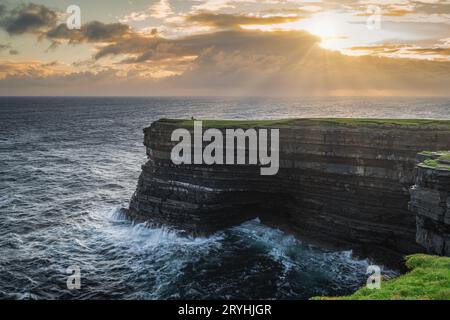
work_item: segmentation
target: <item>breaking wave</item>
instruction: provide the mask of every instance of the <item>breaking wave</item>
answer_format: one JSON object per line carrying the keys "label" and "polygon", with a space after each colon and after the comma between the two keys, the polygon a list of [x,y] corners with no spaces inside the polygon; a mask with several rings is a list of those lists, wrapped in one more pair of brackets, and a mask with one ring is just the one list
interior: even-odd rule
{"label": "breaking wave", "polygon": [[[363,98],[317,99],[294,101],[274,100],[264,101],[256,99],[240,100],[212,98],[198,99],[124,98],[0,98],[0,298],[29,299],[173,299],[177,298],[198,299],[239,299],[305,299],[312,296],[348,294],[366,282],[366,270],[370,262],[356,257],[349,251],[335,252],[308,245],[281,231],[265,226],[256,219],[201,239],[190,237],[176,230],[144,224],[134,224],[124,218],[119,209],[126,206],[136,187],[141,165],[145,162],[145,151],[142,145],[142,129],[158,118],[194,116],[198,118],[221,118],[234,119],[335,116],[339,117],[444,118],[450,114],[449,99],[384,99],[367,101]],[[81,290],[69,290],[66,285],[68,266],[79,266],[81,270]],[[383,273],[392,274],[387,268]]]}

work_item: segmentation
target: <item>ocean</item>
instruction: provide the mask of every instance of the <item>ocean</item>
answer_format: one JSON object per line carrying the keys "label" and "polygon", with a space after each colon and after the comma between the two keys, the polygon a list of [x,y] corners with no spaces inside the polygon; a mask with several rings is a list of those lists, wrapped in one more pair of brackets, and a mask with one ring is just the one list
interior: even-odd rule
{"label": "ocean", "polygon": [[[450,119],[450,98],[304,98],[300,99],[224,98],[70,98],[8,98],[0,98],[0,298],[7,299],[305,299],[319,295],[341,295],[350,293],[366,283],[366,271],[371,262],[367,258],[354,256],[351,251],[330,251],[300,241],[282,231],[265,226],[256,219],[206,237],[193,238],[168,228],[132,223],[120,215],[120,208],[128,206],[128,202],[135,189],[142,165],[146,161],[142,129],[160,118],[235,119],[260,119],[298,117],[334,117]],[[80,289],[69,290],[67,286],[68,270],[72,266],[80,267]],[[397,272],[386,267],[382,273],[392,277]]]}

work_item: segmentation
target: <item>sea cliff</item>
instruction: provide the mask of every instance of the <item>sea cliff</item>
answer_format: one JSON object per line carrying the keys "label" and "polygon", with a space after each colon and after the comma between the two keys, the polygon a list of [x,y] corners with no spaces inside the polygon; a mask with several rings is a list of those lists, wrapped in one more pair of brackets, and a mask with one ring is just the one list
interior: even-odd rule
{"label": "sea cliff", "polygon": [[[378,247],[403,254],[424,251],[436,252],[430,242],[420,240],[422,212],[418,214],[414,190],[411,204],[410,190],[413,185],[421,184],[424,169],[418,167],[417,154],[425,150],[450,150],[450,121],[414,120],[340,119],[299,119],[256,121],[203,121],[205,128],[276,128],[280,130],[280,168],[278,174],[273,176],[260,176],[259,167],[247,165],[174,165],[169,155],[176,142],[171,142],[171,133],[178,128],[193,130],[193,121],[161,119],[144,130],[148,162],[143,165],[136,191],[131,200],[128,214],[132,219],[168,225],[196,234],[210,233],[258,216],[264,222],[287,230],[300,237],[328,245],[353,247],[358,246]],[[448,215],[442,227],[432,229],[442,238],[448,237]],[[443,187],[448,192],[449,185],[435,179],[440,191]]]}
{"label": "sea cliff", "polygon": [[416,213],[417,230],[416,237],[416,241],[427,249],[431,253],[450,256],[450,152],[423,152],[418,155],[419,164],[417,170],[415,185],[410,190],[411,195],[410,208],[412,212]]}

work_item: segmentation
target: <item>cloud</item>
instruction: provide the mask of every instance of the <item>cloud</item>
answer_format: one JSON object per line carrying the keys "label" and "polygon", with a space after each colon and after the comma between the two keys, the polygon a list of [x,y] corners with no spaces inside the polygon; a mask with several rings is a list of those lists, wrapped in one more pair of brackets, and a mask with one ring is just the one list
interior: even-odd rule
{"label": "cloud", "polygon": [[398,59],[370,56],[346,56],[336,52],[327,51],[319,46],[320,39],[303,31],[287,31],[265,32],[254,30],[231,30],[174,39],[134,37],[100,48],[105,54],[129,56],[131,60],[95,71],[69,72],[61,66],[49,66],[33,64],[31,70],[23,66],[0,81],[0,94],[19,92],[21,88],[42,94],[62,93],[77,94],[88,92],[97,94],[177,95],[324,95],[338,94],[361,95],[378,93],[402,95],[406,94],[425,95],[448,94],[448,84],[450,80],[450,63],[412,59]]}
{"label": "cloud", "polygon": [[450,2],[446,1],[411,1],[414,5],[415,7],[415,11],[419,13],[432,14],[450,14]]}
{"label": "cloud", "polygon": [[429,55],[440,55],[450,57],[450,49],[448,46],[447,48],[441,47],[434,47],[430,48],[412,48],[408,50],[412,53],[415,53]]}
{"label": "cloud", "polygon": [[[446,84],[450,79],[450,62],[421,61],[412,59],[397,59],[365,56],[361,57],[346,56],[336,52],[331,52],[321,48],[318,39],[305,32],[292,31],[268,32],[248,32],[236,31],[228,33],[224,39],[234,39],[225,45],[216,45],[204,50],[185,73],[177,77],[169,79],[170,87],[186,91],[190,90],[198,94],[222,94],[231,92],[237,95],[256,95],[260,94],[271,95],[324,95],[342,92],[349,94],[369,94],[376,91],[391,94],[419,93],[424,94],[434,93],[446,94]],[[220,34],[215,35],[220,38]]]}
{"label": "cloud", "polygon": [[[68,30],[66,23],[57,24],[61,13],[50,9],[42,5],[38,5],[31,3],[26,5],[21,5],[7,12],[0,21],[0,27],[11,35],[20,35],[28,33],[37,35],[39,39],[46,38],[54,42],[53,45],[58,44],[58,41],[67,41],[72,44],[86,42],[93,43],[97,43],[117,41],[129,34],[133,32],[128,25],[120,23],[104,23],[97,21],[93,21],[83,24],[81,29]],[[0,13],[7,8],[0,6]]]}
{"label": "cloud", "polygon": [[[29,7],[24,5],[12,10],[13,14],[0,19],[5,30],[14,30],[12,34],[30,33],[49,40],[55,44],[69,43],[73,44],[90,43],[93,54],[93,59],[68,65],[56,62],[32,61],[0,61],[0,94],[83,94],[88,93],[104,95],[112,94],[177,95],[308,95],[354,94],[359,95],[376,93],[389,94],[448,94],[448,85],[450,78],[450,61],[421,61],[417,59],[394,59],[389,56],[429,56],[441,59],[448,58],[448,41],[437,45],[421,43],[421,45],[400,43],[353,47],[353,51],[364,51],[367,56],[348,56],[335,52],[328,51],[320,47],[321,39],[304,31],[293,30],[275,31],[245,30],[239,26],[258,25],[274,25],[300,19],[301,12],[294,14],[260,11],[260,15],[253,14],[197,11],[179,16],[184,26],[207,26],[208,32],[168,37],[157,31],[135,31],[125,23],[106,23],[95,21],[83,24],[81,30],[68,30],[65,24],[58,24],[57,20],[23,19],[26,15],[52,17],[59,14],[36,5]],[[356,1],[347,0],[346,4],[353,6],[362,5]],[[235,2],[227,1],[223,5],[235,5]]]}
{"label": "cloud", "polygon": [[360,52],[366,55],[387,56],[391,56],[394,54],[404,57],[413,57],[417,58],[418,55],[421,58],[426,59],[431,57],[437,60],[437,59],[446,60],[450,61],[450,48],[449,44],[445,41],[448,39],[443,39],[440,43],[434,46],[426,47],[420,47],[415,45],[401,44],[383,44],[364,46],[355,46],[348,49],[349,51]]}
{"label": "cloud", "polygon": [[7,10],[6,11],[6,6],[2,4],[0,4],[0,18],[4,16],[6,14]]}
{"label": "cloud", "polygon": [[298,21],[301,18],[298,16],[282,16],[278,15],[264,16],[253,16],[241,14],[229,14],[206,12],[199,12],[186,17],[185,21],[189,23],[196,23],[207,26],[211,27],[222,28],[238,28],[244,25],[268,25],[279,24]]}
{"label": "cloud", "polygon": [[[394,7],[390,5],[386,5],[388,6],[380,6],[380,13],[378,13],[382,16],[389,17],[401,17],[410,14],[414,14],[415,12],[414,8],[408,7]],[[359,16],[366,17],[372,16],[377,13],[376,12],[368,11],[364,12],[355,14],[355,16]]]}
{"label": "cloud", "polygon": [[410,46],[399,44],[380,44],[376,45],[360,46],[355,46],[348,49],[348,50],[357,51],[364,51],[370,54],[390,53],[394,53],[400,51],[398,50],[404,49],[409,47]]}
{"label": "cloud", "polygon": [[12,47],[10,44],[0,44],[0,52],[4,51],[8,51],[9,54],[13,56],[19,54],[19,51],[13,48]]}
{"label": "cloud", "polygon": [[180,47],[176,45],[176,41],[167,40],[158,36],[152,37],[148,37],[136,34],[136,35],[121,40],[100,48],[94,56],[97,60],[108,56],[129,55],[133,56],[135,58],[135,62],[142,62],[148,60],[157,60],[166,58],[171,55],[176,55]]}
{"label": "cloud", "polygon": [[170,0],[162,0],[157,3],[153,5],[149,8],[150,14],[151,16],[155,18],[162,19],[166,18],[174,13],[169,1]]}
{"label": "cloud", "polygon": [[2,18],[0,24],[10,35],[18,35],[26,33],[39,33],[44,30],[57,24],[58,16],[56,12],[42,5],[31,4],[21,5],[6,13],[4,5],[0,10]]}
{"label": "cloud", "polygon": [[0,44],[0,51],[7,50],[5,49],[9,49],[12,47],[8,44]]}
{"label": "cloud", "polygon": [[43,79],[50,78],[53,76],[66,75],[75,71],[69,67],[65,65],[55,61],[51,62],[35,61],[19,61],[5,60],[0,62],[0,79],[27,78]]}
{"label": "cloud", "polygon": [[355,11],[363,11],[355,14],[357,16],[370,16],[374,14],[374,12],[367,12],[368,6],[371,5],[377,6],[381,11],[381,15],[385,17],[402,17],[407,16],[416,21],[423,21],[424,17],[430,21],[431,18],[435,19],[448,20],[448,16],[450,13],[450,2],[445,0],[441,1],[437,0],[413,1],[409,0],[399,0],[395,1],[385,0],[368,0],[364,1],[350,1],[347,4],[348,8]]}
{"label": "cloud", "polygon": [[236,1],[224,0],[195,0],[196,2],[200,2],[202,3],[193,6],[192,9],[195,11],[204,11],[202,10],[211,11],[217,11],[222,9],[233,8],[234,8],[233,2],[237,2]]}
{"label": "cloud", "polygon": [[174,12],[170,3],[169,0],[160,0],[160,1],[152,5],[143,11],[133,12],[118,20],[123,23],[126,23],[134,21],[143,21],[151,17],[158,19],[164,19],[174,14]]}
{"label": "cloud", "polygon": [[415,11],[411,9],[390,9],[392,10],[384,11],[382,13],[383,16],[393,17],[397,17],[404,16],[406,15],[415,13]]}
{"label": "cloud", "polygon": [[118,41],[132,32],[131,28],[128,25],[120,23],[113,23],[107,24],[97,21],[93,21],[82,25],[81,29],[69,30],[65,24],[61,24],[46,32],[46,38],[53,40],[66,40],[72,43],[91,42],[107,42]]}
{"label": "cloud", "polygon": [[100,48],[94,58],[99,59],[109,56],[116,56],[125,55],[133,57],[122,61],[128,63],[140,63],[146,61],[156,61],[170,58],[179,57],[200,56],[205,50],[209,49],[231,51],[238,50],[244,52],[253,52],[263,47],[266,54],[275,52],[282,56],[293,49],[297,50],[311,43],[318,44],[320,39],[303,31],[279,32],[258,32],[239,30],[231,30],[227,31],[221,31],[196,35],[175,39],[167,39],[159,36],[153,37],[147,37],[137,34],[133,36]]}

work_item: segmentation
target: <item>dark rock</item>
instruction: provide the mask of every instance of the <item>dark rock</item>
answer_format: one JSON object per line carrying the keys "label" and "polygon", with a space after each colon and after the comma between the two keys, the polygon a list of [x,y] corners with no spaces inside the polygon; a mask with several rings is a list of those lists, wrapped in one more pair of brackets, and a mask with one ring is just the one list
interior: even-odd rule
{"label": "dark rock", "polygon": [[[416,215],[408,210],[409,190],[415,181],[416,153],[425,150],[450,149],[450,123],[414,125],[379,123],[356,124],[304,119],[280,126],[280,172],[274,176],[261,176],[258,166],[236,166],[174,165],[170,159],[170,152],[175,143],[171,141],[171,132],[178,127],[176,121],[159,120],[145,130],[145,144],[149,160],[143,167],[136,191],[131,200],[129,213],[132,218],[170,225],[197,234],[210,233],[255,217],[260,217],[264,222],[281,226],[301,237],[324,243],[354,247],[358,245],[376,246],[402,253],[411,253],[423,250],[416,242]],[[448,218],[448,199],[446,209],[440,205],[446,201],[432,178],[433,188],[418,186],[413,193],[412,207],[419,215],[418,224],[431,222],[436,223]],[[442,234],[420,228],[417,237],[421,245],[439,250],[448,239],[439,238]],[[429,179],[428,175],[423,175],[423,179]]]}
{"label": "dark rock", "polygon": [[[445,167],[440,167],[437,163],[435,168],[426,165],[423,163],[418,166],[417,171],[416,182],[410,191],[411,196],[410,207],[411,211],[417,214],[417,231],[416,238],[417,242],[426,248],[428,252],[435,254],[450,256],[450,170]],[[420,161],[426,161],[423,154],[418,156]],[[432,154],[429,158],[433,158]]]}

